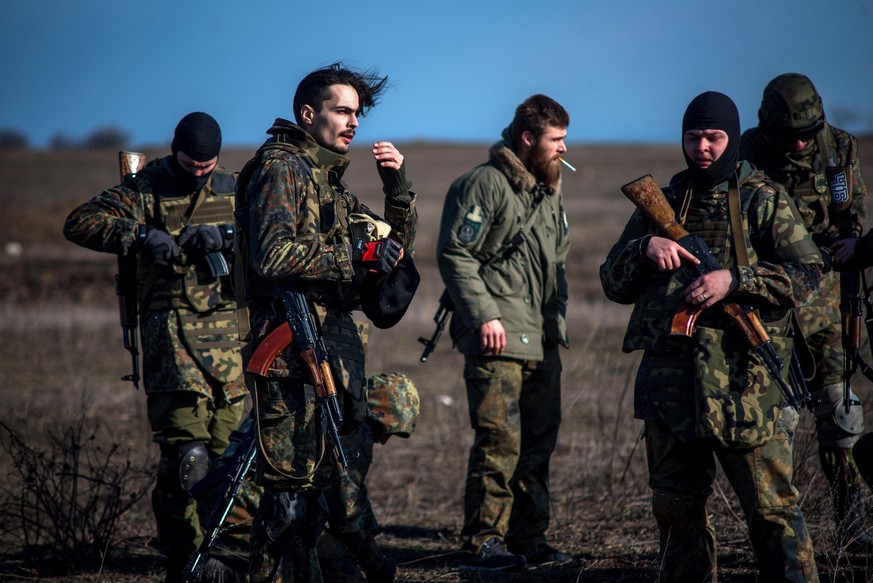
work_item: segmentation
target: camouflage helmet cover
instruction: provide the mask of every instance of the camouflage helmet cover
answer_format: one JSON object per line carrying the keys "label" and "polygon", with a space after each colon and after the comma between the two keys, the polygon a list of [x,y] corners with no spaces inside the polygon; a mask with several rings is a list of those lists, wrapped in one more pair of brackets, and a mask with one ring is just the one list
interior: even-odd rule
{"label": "camouflage helmet cover", "polygon": [[381,373],[368,378],[367,396],[368,402],[368,420],[374,425],[381,428],[384,434],[408,438],[413,432],[420,409],[420,400],[416,387],[408,376],[398,373]]}
{"label": "camouflage helmet cover", "polygon": [[823,125],[824,119],[824,112],[821,98],[815,87],[809,78],[803,75],[794,73],[787,73],[778,76],[769,82],[764,91],[761,106],[759,110],[759,120],[763,125],[784,130],[790,130],[796,132],[806,132],[815,131]]}

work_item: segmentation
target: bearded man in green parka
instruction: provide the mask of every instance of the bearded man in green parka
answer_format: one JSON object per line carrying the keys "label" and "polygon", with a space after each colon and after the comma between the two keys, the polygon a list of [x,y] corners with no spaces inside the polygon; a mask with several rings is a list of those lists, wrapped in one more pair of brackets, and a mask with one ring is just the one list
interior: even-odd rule
{"label": "bearded man in green parka", "polygon": [[513,121],[489,152],[489,160],[457,179],[450,188],[444,204],[437,253],[439,269],[455,309],[450,326],[451,338],[465,358],[464,376],[475,440],[470,453],[465,492],[464,548],[478,554],[475,565],[483,569],[506,569],[526,564],[570,560],[569,556],[547,545],[545,534],[549,524],[549,462],[557,441],[561,406],[559,345],[568,346],[565,321],[567,294],[564,264],[569,248],[569,233],[562,202],[560,167],[569,116],[562,106],[545,95],[533,95],[518,107]]}

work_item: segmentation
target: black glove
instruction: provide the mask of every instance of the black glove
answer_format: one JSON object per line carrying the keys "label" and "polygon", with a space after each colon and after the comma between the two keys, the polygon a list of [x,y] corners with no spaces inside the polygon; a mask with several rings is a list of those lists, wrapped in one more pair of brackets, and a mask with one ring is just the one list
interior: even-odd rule
{"label": "black glove", "polygon": [[209,225],[188,226],[179,234],[178,243],[185,251],[187,255],[196,258],[200,258],[211,252],[230,248],[233,243],[233,225],[228,224],[219,226]]}
{"label": "black glove", "polygon": [[834,252],[828,247],[818,247],[823,260],[823,266],[822,273],[826,274],[832,271],[834,266]]}
{"label": "black glove", "polygon": [[169,265],[179,256],[181,249],[170,234],[166,232],[151,226],[146,226],[145,229],[141,229],[139,235],[139,246],[149,255],[150,255],[155,263],[161,265]]}
{"label": "black glove", "polygon": [[358,242],[353,252],[352,260],[355,265],[366,269],[370,272],[377,273],[383,275],[391,272],[396,266],[401,258],[402,246],[397,242],[392,239],[386,238],[367,243]]}

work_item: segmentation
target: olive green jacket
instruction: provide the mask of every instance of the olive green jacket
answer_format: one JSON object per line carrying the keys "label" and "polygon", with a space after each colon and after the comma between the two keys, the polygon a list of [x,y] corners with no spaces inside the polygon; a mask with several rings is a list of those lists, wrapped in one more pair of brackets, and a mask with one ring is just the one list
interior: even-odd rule
{"label": "olive green jacket", "polygon": [[[544,343],[568,345],[566,326],[567,285],[564,268],[570,241],[560,186],[539,184],[504,140],[490,148],[489,160],[457,179],[449,189],[444,204],[437,250],[437,259],[441,275],[455,308],[450,327],[451,336],[459,351],[466,355],[481,355],[478,327],[489,321],[499,318],[506,332],[506,350],[501,356],[542,361]],[[507,256],[495,259],[503,246],[521,230],[535,204],[536,218],[518,247]]]}

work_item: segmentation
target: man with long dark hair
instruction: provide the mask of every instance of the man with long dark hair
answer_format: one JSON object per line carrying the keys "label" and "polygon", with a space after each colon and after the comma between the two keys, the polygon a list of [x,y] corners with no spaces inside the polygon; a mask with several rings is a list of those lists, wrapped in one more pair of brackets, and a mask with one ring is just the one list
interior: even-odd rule
{"label": "man with long dark hair", "polygon": [[[389,142],[377,142],[372,149],[385,194],[385,221],[369,211],[341,180],[350,160],[347,156],[361,116],[376,103],[386,86],[386,77],[353,71],[338,63],[311,72],[300,82],[293,100],[295,123],[279,118],[268,131],[269,138],[241,172],[237,196],[243,274],[252,345],[256,349],[266,335],[287,321],[282,303],[277,299],[279,287],[292,286],[303,294],[326,346],[344,418],[341,433],[351,431],[366,419],[364,355],[366,325],[355,322],[350,311],[361,308],[376,322],[366,305],[367,292],[402,268],[413,252],[417,214],[402,154]],[[329,447],[325,449],[320,407],[300,355],[291,344],[254,383],[260,444],[256,478],[265,491],[251,530],[251,581],[321,581],[315,547],[328,512],[321,492],[328,487],[337,465]],[[357,229],[360,220],[367,224],[367,229]]]}

